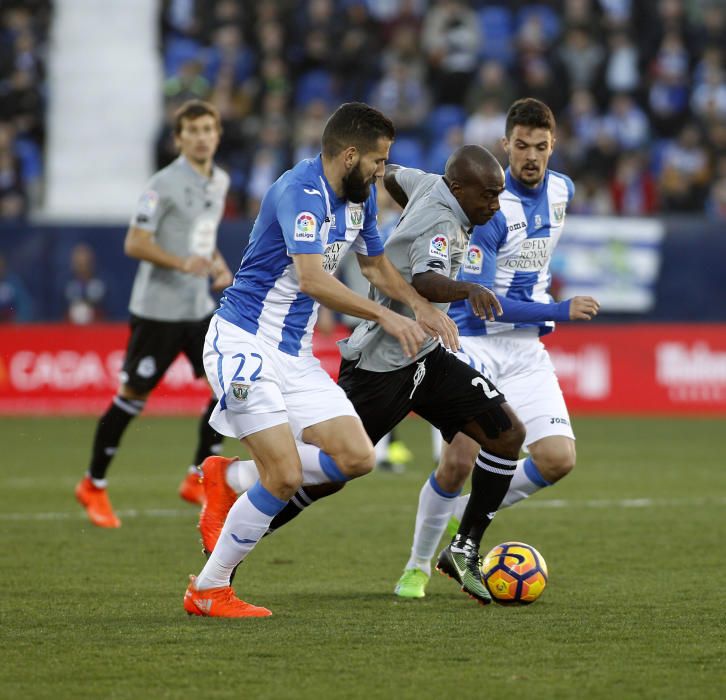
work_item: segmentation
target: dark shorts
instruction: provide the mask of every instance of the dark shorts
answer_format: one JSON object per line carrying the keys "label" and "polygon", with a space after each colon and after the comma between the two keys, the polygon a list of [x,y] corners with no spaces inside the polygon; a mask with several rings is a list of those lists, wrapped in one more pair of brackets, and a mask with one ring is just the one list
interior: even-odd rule
{"label": "dark shorts", "polygon": [[205,376],[203,361],[204,341],[211,317],[198,321],[186,321],[166,322],[142,318],[132,315],[130,321],[131,333],[122,370],[123,374],[122,382],[139,392],[147,393],[154,389],[177,356],[182,353],[187,357],[197,378]]}
{"label": "dark shorts", "polygon": [[440,346],[419,360],[404,368],[388,372],[372,372],[355,367],[355,362],[342,360],[338,382],[353,404],[369,436],[374,444],[413,411],[440,430],[447,443],[467,424],[476,419],[482,420],[484,425],[500,426],[509,424],[509,420],[502,416],[505,397],[480,373]]}

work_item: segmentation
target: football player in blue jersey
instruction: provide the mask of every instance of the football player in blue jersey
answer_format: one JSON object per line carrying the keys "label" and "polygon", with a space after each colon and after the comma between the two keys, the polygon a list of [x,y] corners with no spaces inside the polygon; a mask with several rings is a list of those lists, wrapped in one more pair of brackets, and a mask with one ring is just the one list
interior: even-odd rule
{"label": "football player in blue jersey", "polygon": [[[461,346],[459,356],[491,380],[504,394],[526,428],[525,448],[529,455],[519,461],[501,507],[510,506],[567,475],[575,466],[575,440],[567,409],[552,363],[539,337],[554,330],[554,321],[590,320],[598,313],[599,303],[586,295],[554,304],[548,293],[551,255],[563,230],[566,209],[575,191],[571,179],[547,168],[555,142],[555,119],[549,107],[537,99],[527,98],[516,101],[508,111],[503,145],[509,159],[504,191],[500,196],[500,210],[488,223],[473,230],[459,278],[491,288],[499,297],[527,303],[518,313],[519,323],[482,320],[465,300],[453,303],[449,312],[459,327]],[[471,471],[480,446],[460,432],[449,445],[444,443],[439,465],[421,488],[411,554],[394,592],[402,598],[423,598],[431,569],[431,562],[449,518],[462,516],[469,496],[458,496]]]}
{"label": "football player in blue jersey", "polygon": [[[376,178],[382,176],[394,134],[393,124],[380,112],[362,103],[346,103],[329,118],[322,137],[322,153],[316,158],[302,161],[276,181],[264,197],[239,269],[209,326],[204,349],[205,370],[218,400],[209,422],[217,432],[241,440],[255,460],[259,478],[230,508],[218,509],[219,499],[206,502],[200,520],[203,542],[211,554],[199,577],[193,577],[184,597],[184,608],[189,614],[224,617],[265,617],[271,611],[239,600],[230,586],[232,574],[267,530],[272,520],[303,483],[322,484],[345,481],[371,472],[375,462],[374,448],[352,404],[312,355],[312,334],[319,304],[375,322],[398,343],[405,357],[415,356],[427,335],[454,349],[459,344],[455,323],[407,284],[385,256],[376,223]],[[376,287],[412,310],[415,320],[354,293],[332,275],[348,249],[356,251],[363,275]],[[224,471],[231,459],[209,458],[204,466],[205,488],[224,488]]]}

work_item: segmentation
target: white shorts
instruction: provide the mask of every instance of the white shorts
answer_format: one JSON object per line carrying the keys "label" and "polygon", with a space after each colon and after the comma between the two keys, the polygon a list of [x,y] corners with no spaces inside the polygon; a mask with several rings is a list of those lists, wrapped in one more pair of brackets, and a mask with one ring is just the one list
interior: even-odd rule
{"label": "white shorts", "polygon": [[292,356],[218,316],[214,316],[206,335],[203,360],[207,376],[218,402],[208,423],[221,434],[239,439],[279,424],[289,423],[295,439],[300,439],[304,428],[340,416],[357,416],[355,409],[342,390],[322,368],[318,359],[313,356]]}
{"label": "white shorts", "polygon": [[526,428],[525,446],[545,437],[554,436],[564,436],[574,439],[566,404],[555,373],[554,367],[544,346],[539,340],[537,328],[527,328],[485,336],[460,336],[462,349],[457,355],[488,378],[505,395],[506,399]]}

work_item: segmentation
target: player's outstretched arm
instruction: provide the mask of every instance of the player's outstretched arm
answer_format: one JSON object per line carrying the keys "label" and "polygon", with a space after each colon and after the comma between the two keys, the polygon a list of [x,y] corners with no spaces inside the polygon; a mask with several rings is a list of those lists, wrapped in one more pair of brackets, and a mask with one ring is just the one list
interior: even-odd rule
{"label": "player's outstretched arm", "polygon": [[553,321],[559,322],[564,321],[589,321],[596,315],[599,309],[599,303],[592,297],[579,296],[557,303],[545,303],[513,299],[497,295],[502,307],[503,313],[495,320],[510,323],[519,323]]}
{"label": "player's outstretched arm", "polygon": [[413,280],[413,286],[423,297],[433,302],[447,303],[465,299],[470,302],[473,312],[480,318],[492,321],[495,320],[495,315],[502,315],[502,309],[499,301],[492,291],[476,283],[454,280],[432,271],[428,271],[414,275]]}
{"label": "player's outstretched arm", "polygon": [[338,280],[325,272],[322,267],[322,254],[296,254],[292,256],[299,281],[301,291],[333,310],[376,322],[388,333],[398,340],[406,357],[415,356],[425,339],[425,333],[416,321],[396,313],[385,307],[355,293]]}
{"label": "player's outstretched arm", "polygon": [[357,259],[362,273],[370,283],[390,298],[404,303],[414,312],[417,321],[426,333],[433,338],[438,338],[448,349],[455,350],[459,348],[458,330],[456,325],[448,315],[432,305],[404,280],[400,273],[385,255],[369,256],[358,254]]}

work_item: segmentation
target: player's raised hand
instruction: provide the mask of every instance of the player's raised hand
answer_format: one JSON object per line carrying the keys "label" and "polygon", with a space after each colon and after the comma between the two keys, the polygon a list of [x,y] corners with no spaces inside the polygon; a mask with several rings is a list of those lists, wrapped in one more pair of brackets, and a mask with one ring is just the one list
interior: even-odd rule
{"label": "player's raised hand", "polygon": [[414,310],[417,322],[430,337],[439,339],[442,344],[447,348],[453,351],[459,350],[459,339],[458,328],[452,319],[445,313],[428,302],[424,302],[416,307]]}
{"label": "player's raised hand", "polygon": [[189,255],[184,261],[182,271],[188,274],[199,277],[205,277],[210,273],[211,265],[211,261],[204,257],[197,255]]}
{"label": "player's raised hand", "polygon": [[426,334],[417,321],[401,315],[395,312],[386,309],[379,319],[379,323],[384,330],[398,340],[405,356],[410,358],[415,356],[425,339]]}
{"label": "player's raised hand", "polygon": [[500,303],[493,292],[487,288],[477,284],[471,284],[468,297],[474,313],[480,318],[484,320],[494,321],[496,316],[502,315],[503,311]]}
{"label": "player's raised hand", "polygon": [[583,320],[588,321],[595,317],[599,310],[600,306],[598,301],[592,297],[588,296],[575,296],[570,301],[570,320]]}

